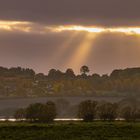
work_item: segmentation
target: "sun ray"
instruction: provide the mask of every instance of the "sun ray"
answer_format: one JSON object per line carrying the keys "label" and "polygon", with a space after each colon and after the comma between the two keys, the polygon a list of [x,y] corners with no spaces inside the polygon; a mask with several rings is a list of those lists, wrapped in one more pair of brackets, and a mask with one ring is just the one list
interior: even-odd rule
{"label": "sun ray", "polygon": [[85,64],[88,56],[90,52],[92,47],[92,43],[94,39],[95,35],[91,34],[92,33],[87,33],[85,38],[80,44],[75,52],[71,57],[69,61],[67,62],[66,63],[65,67],[71,67],[75,68],[80,67],[80,66]]}
{"label": "sun ray", "polygon": [[65,40],[63,44],[61,44],[59,48],[55,50],[55,51],[52,55],[50,59],[51,64],[52,63],[55,63],[60,60],[61,60],[61,59],[66,52],[69,51],[69,50],[71,46],[70,44],[72,43],[79,34],[79,32],[75,32],[71,34],[70,39],[69,37],[66,41]]}

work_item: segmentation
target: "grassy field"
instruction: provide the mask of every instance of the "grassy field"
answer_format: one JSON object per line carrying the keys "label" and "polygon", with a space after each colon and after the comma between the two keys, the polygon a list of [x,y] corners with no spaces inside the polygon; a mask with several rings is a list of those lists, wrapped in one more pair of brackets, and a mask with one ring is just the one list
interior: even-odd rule
{"label": "grassy field", "polygon": [[74,123],[65,123],[45,124],[37,124],[17,123],[11,123],[5,122],[7,123],[0,123],[0,140],[140,140],[140,123],[135,123],[115,122],[113,123],[105,122],[81,123],[80,122]]}

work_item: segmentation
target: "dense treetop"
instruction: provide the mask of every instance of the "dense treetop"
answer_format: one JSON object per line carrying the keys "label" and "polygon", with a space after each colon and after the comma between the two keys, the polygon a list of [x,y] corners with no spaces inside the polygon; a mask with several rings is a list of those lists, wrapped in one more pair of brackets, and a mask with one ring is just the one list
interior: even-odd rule
{"label": "dense treetop", "polygon": [[140,90],[140,68],[129,68],[122,70],[114,70],[110,75],[104,74],[105,75],[100,75],[95,73],[91,74],[87,74],[91,71],[90,70],[88,66],[82,66],[79,71],[81,73],[80,75],[76,75],[73,70],[69,67],[65,72],[59,71],[61,70],[52,69],[49,71],[47,75],[46,75],[42,73],[35,73],[35,71],[31,69],[27,68],[15,67],[17,68],[8,68],[0,67],[0,97],[35,97],[52,95],[57,96],[61,95],[70,96],[70,95],[75,96],[109,96],[128,96],[132,95],[135,96],[139,96]]}

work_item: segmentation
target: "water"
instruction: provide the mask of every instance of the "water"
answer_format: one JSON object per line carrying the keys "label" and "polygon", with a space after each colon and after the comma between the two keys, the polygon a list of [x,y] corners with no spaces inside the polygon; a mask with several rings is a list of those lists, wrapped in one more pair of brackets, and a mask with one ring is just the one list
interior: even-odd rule
{"label": "water", "polygon": [[[84,119],[72,118],[57,118],[53,120],[57,122],[58,121],[82,121]],[[17,120],[13,118],[7,119],[1,118],[3,119],[0,119],[1,122],[8,121],[13,122],[17,121]],[[26,119],[23,119],[24,122]]]}
{"label": "water", "polygon": [[[75,122],[79,121],[83,121],[83,119],[77,118],[58,118],[54,119],[55,122],[62,121],[77,121]],[[13,118],[7,119],[1,118],[0,121],[3,122],[5,121],[16,122],[17,120]],[[117,118],[116,121],[123,121],[126,119],[121,118]],[[100,119],[95,119],[95,121],[100,121]],[[26,119],[23,119],[24,122]]]}

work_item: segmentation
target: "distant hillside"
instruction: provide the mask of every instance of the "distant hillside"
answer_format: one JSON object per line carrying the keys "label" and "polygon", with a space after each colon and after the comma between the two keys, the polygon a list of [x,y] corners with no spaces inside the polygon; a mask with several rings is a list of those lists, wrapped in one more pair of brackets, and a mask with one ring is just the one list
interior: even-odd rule
{"label": "distant hillside", "polygon": [[56,96],[64,95],[67,96],[117,96],[121,97],[126,96],[140,96],[140,68],[130,68],[122,70],[115,70],[109,75],[102,75],[96,74],[88,75],[89,69],[87,66],[83,66],[85,67],[81,67],[80,72],[81,70],[81,75],[75,75],[75,74],[72,69],[67,69],[66,72],[62,72],[59,70],[51,69],[48,73],[48,75],[44,75],[43,73],[36,74],[34,70],[30,69],[27,68],[27,69],[19,67],[15,68],[9,68],[0,67],[0,96],[1,98],[10,97],[35,97]]}

